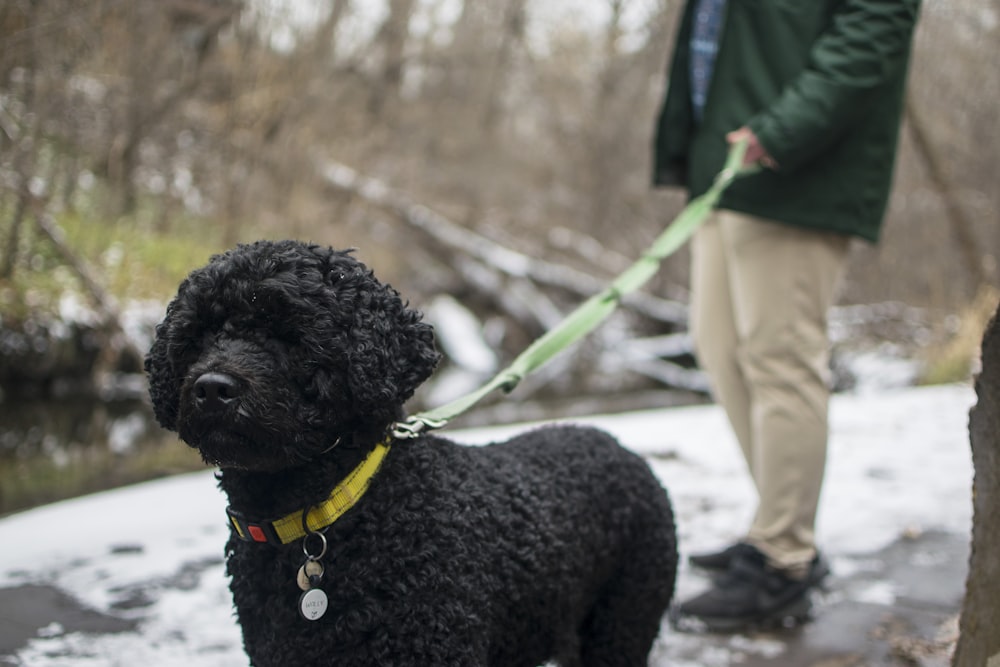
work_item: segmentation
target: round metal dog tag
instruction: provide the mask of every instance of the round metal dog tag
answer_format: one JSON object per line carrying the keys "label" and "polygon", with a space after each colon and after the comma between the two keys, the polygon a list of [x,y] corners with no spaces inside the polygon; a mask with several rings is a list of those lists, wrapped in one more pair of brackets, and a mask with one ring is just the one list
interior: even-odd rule
{"label": "round metal dog tag", "polygon": [[309,591],[313,586],[310,580],[314,576],[322,577],[324,570],[322,563],[310,560],[299,568],[296,579],[297,583],[301,590],[305,591]]}
{"label": "round metal dog tag", "polygon": [[324,591],[318,588],[314,588],[303,593],[300,598],[300,613],[306,620],[313,621],[317,620],[325,614],[328,606],[328,598]]}

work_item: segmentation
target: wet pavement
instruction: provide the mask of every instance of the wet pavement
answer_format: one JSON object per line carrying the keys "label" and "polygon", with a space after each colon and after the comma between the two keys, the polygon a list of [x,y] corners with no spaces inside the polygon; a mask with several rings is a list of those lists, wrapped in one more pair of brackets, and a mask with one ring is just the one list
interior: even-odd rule
{"label": "wet pavement", "polygon": [[957,635],[957,621],[963,599],[969,552],[968,537],[940,532],[929,532],[904,536],[879,553],[833,557],[833,574],[827,582],[827,590],[814,596],[813,621],[800,627],[776,632],[735,635],[669,635],[662,638],[658,651],[662,660],[650,664],[709,667],[731,665],[746,667],[835,667],[904,666],[943,667],[948,665]]}
{"label": "wet pavement", "polygon": [[85,607],[69,595],[52,586],[37,584],[26,584],[21,586],[0,589],[0,665],[20,665],[13,656],[16,651],[26,645],[30,639],[58,633],[77,632],[92,635],[134,631],[138,629],[138,622],[109,615]]}
{"label": "wet pavement", "polygon": [[[950,655],[957,632],[957,618],[963,596],[968,556],[968,541],[966,537],[938,531],[904,536],[879,553],[835,556],[831,558],[833,570],[825,591],[815,596],[813,621],[801,627],[774,632],[732,635],[684,634],[665,629],[649,661],[651,666],[683,665],[706,667],[737,665],[744,667],[833,667],[904,666],[943,667],[950,664]],[[142,631],[136,620],[87,608],[59,589],[36,583],[0,589],[0,666],[25,666],[14,655],[34,637],[75,632],[93,636]],[[74,655],[63,655],[66,665],[74,664]],[[191,584],[180,578],[176,586],[181,589]]]}

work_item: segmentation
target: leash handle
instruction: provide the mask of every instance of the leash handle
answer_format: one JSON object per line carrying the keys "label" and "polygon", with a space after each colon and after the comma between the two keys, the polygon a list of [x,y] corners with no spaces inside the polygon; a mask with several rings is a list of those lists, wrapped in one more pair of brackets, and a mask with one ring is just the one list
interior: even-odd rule
{"label": "leash handle", "polygon": [[589,333],[611,314],[626,295],[640,288],[657,273],[663,260],[675,252],[690,238],[716,205],[722,194],[737,177],[759,171],[759,165],[742,166],[747,146],[747,139],[732,145],[723,168],[716,177],[710,189],[689,203],[640,258],[622,273],[604,290],[586,300],[555,327],[538,338],[508,366],[482,387],[438,408],[417,414],[393,425],[392,435],[398,439],[415,438],[425,431],[440,428],[470,408],[498,388],[508,394],[527,375],[541,366],[561,351]]}

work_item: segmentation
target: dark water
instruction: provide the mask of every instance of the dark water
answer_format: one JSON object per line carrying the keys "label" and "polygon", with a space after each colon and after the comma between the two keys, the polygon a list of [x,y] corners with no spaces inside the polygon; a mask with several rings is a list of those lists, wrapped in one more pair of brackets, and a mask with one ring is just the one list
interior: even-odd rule
{"label": "dark water", "polygon": [[[0,516],[46,503],[168,475],[206,468],[196,453],[157,425],[147,398],[145,378],[138,374],[119,380],[116,386],[96,389],[91,385],[63,386],[57,391],[7,391],[0,395]],[[468,412],[452,425],[456,428],[571,417],[582,415],[704,402],[700,395],[671,390],[663,391],[567,398],[559,401],[505,401]]]}
{"label": "dark water", "polygon": [[0,405],[0,515],[41,504],[126,484],[202,467],[195,454],[156,424],[149,405],[139,396],[104,399],[97,396],[42,400],[12,399],[8,396]]}

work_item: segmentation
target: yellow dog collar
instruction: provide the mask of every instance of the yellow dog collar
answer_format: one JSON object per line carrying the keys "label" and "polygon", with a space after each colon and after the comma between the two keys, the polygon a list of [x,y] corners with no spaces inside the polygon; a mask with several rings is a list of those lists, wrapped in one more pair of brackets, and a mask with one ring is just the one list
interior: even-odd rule
{"label": "yellow dog collar", "polygon": [[319,531],[331,525],[359,501],[367,490],[390,448],[387,443],[379,443],[359,465],[335,487],[325,501],[306,510],[299,510],[276,520],[254,521],[228,506],[227,513],[239,538],[247,542],[268,543],[278,546],[288,544],[313,532]]}

